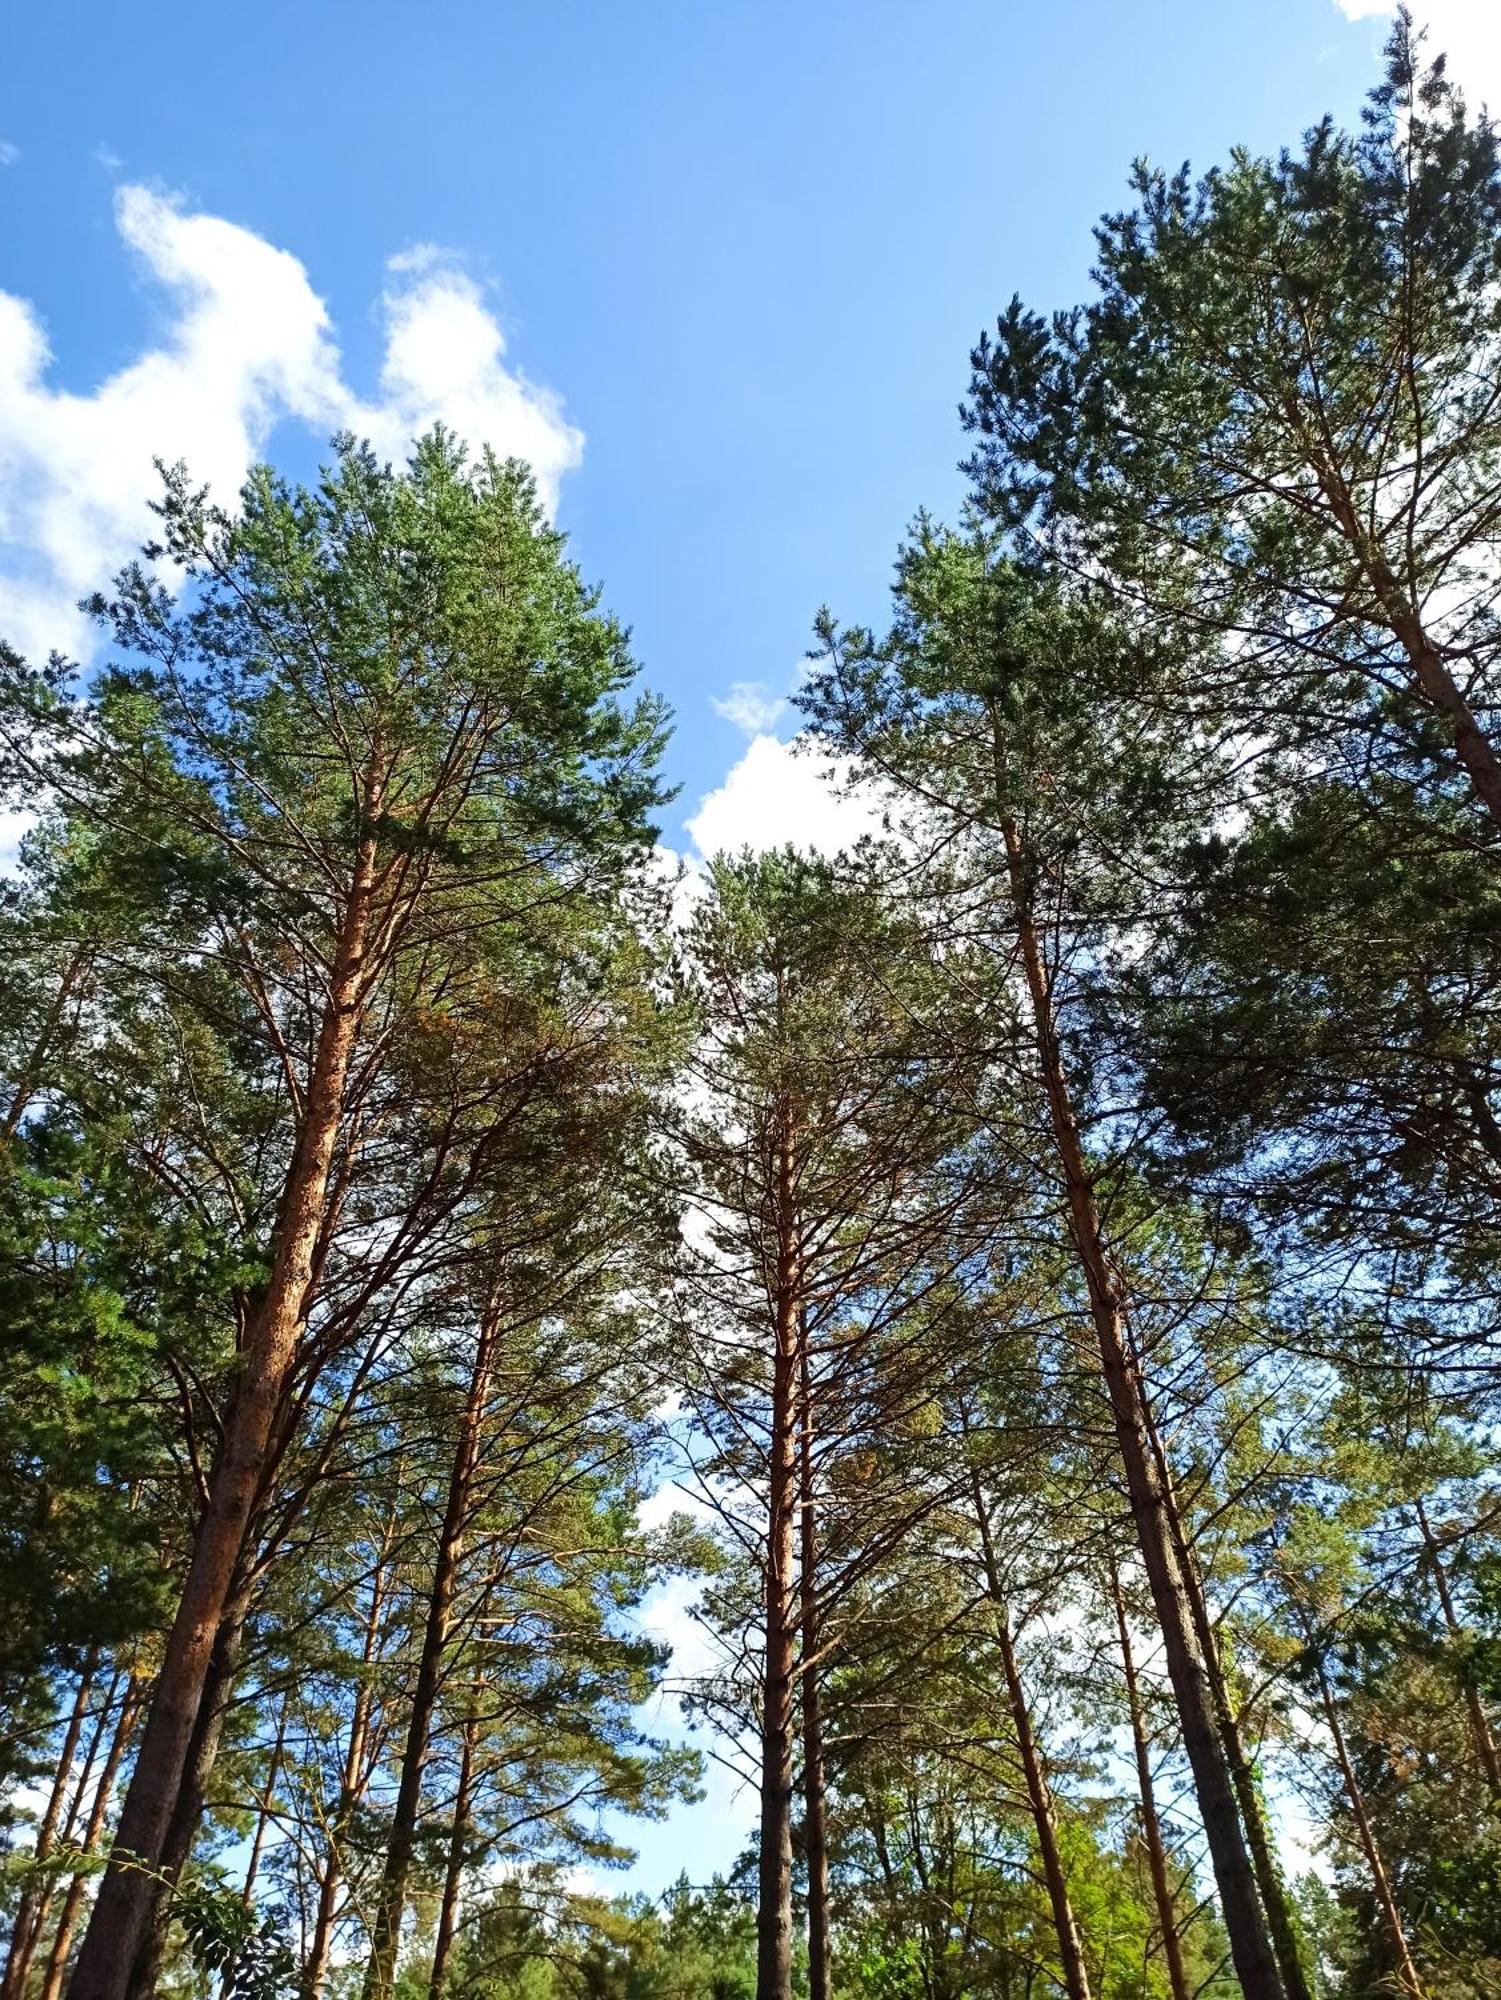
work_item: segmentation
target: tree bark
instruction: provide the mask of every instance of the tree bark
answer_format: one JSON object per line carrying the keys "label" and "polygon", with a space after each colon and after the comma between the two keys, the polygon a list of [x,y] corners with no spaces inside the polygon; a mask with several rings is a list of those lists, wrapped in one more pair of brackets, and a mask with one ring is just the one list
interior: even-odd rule
{"label": "tree bark", "polygon": [[408,1880],[420,1817],[422,1788],[449,1635],[500,1321],[499,1303],[491,1301],[482,1318],[437,1547],[396,1800],[377,1899],[370,1951],[362,1991],[364,2000],[388,2000],[393,1986]]}
{"label": "tree bark", "polygon": [[[255,1830],[240,1899],[247,1910],[251,1908],[277,1783],[280,1776],[287,1722],[287,1698],[284,1694],[280,1708],[276,1737],[269,1764],[266,1780],[258,1804]],[[220,2000],[234,2000],[237,1967],[232,1963],[226,1968],[221,1987]]]}
{"label": "tree bark", "polygon": [[[91,1649],[82,1668],[66,1725],[54,1779],[38,1830],[33,1857],[36,1864],[44,1863],[52,1851],[68,1793],[97,1669],[97,1649]],[[20,2000],[46,1913],[48,1894],[44,1879],[33,1875],[23,1890],[17,1906],[4,1973],[0,1980],[0,2000]]]}
{"label": "tree bark", "polygon": [[[1459,1659],[1456,1664],[1477,1755],[1493,1799],[1501,1800],[1501,1760],[1481,1696],[1466,1665]],[[1434,1577],[1437,1594],[1448,1635],[1457,1648],[1463,1644],[1463,1634],[1437,1539],[1434,1535],[1423,1502],[1418,1500],[1415,1507],[1427,1559]]]}
{"label": "tree bark", "polygon": [[270,1275],[246,1340],[239,1383],[230,1403],[183,1589],[120,1817],[110,1866],[104,1876],[68,1991],[70,2000],[122,2000],[151,1915],[164,1849],[181,1796],[214,1653],[261,1490],[298,1344],[312,1301],[315,1253],[325,1215],[350,1066],[367,995],[379,790],[372,782],[365,793],[365,827],[337,944],[330,987],[276,1229]]}
{"label": "tree bark", "polygon": [[1222,1738],[1270,1937],[1287,2000],[1315,2000],[1293,1908],[1274,1850],[1255,1775],[1232,1698],[1201,1577],[1188,1538],[1171,1471],[1152,1409],[1147,1405],[1154,1451],[1170,1506],[1170,1517],[1210,1680]]}
{"label": "tree bark", "polygon": [[1137,1774],[1143,1832],[1172,2000],[1192,2000],[1192,1990],[1187,1977],[1161,1825],[1156,1806],[1150,1752],[1125,1608],[1114,1558],[1109,1563],[1109,1584],[1117,1624]]}
{"label": "tree bark", "polygon": [[832,1975],[825,1761],[819,1664],[820,1626],[817,1583],[818,1548],[814,1488],[814,1408],[811,1360],[806,1323],[800,1328],[800,1561],[799,1580],[802,1659],[801,1691],[803,1754],[804,1840],[807,1881],[809,1972],[809,2000],[830,2000]]}
{"label": "tree bark", "polygon": [[795,1174],[791,1122],[783,1106],[778,1121],[775,1197],[776,1262],[773,1287],[774,1334],[767,1542],[764,1588],[765,1651],[761,1725],[762,1748],[758,1901],[757,2000],[792,2000],[792,1841],[794,1663],[797,1617],[794,1583],[798,1478],[797,1452],[800,1315],[797,1296],[800,1276],[794,1209]]}
{"label": "tree bark", "polygon": [[142,1936],[125,1983],[126,2000],[154,2000],[162,1968],[171,1920],[171,1896],[191,1855],[232,1694],[249,1606],[249,1592],[241,1582],[221,1624],[177,1801],[155,1874],[148,1883],[148,1898]]}
{"label": "tree bark", "polygon": [[[1248,2000],[1283,2000],[1283,1991],[1247,1848],[1207,1667],[1170,1519],[1171,1501],[1159,1471],[1143,1391],[1130,1348],[1123,1281],[1106,1246],[1064,1068],[1050,988],[1032,912],[1029,862],[1014,819],[1003,811],[1001,821],[1014,913],[1034,1022],[1042,1079],[1074,1243],[1085,1281],[1101,1365],[1123,1465],[1129,1503],[1158,1621],[1236,1973]],[[1003,749],[997,716],[994,720],[998,797],[1003,786]]]}
{"label": "tree bark", "polygon": [[1398,1975],[1409,2000],[1424,2000],[1423,1988],[1411,1957],[1402,1921],[1351,1760],[1333,1694],[1322,1664],[1319,1668],[1320,1693],[1337,1763],[1356,1824],[1358,1837],[1397,1962]]}
{"label": "tree bark", "polygon": [[1082,1940],[1072,1906],[1058,1845],[1053,1803],[1021,1677],[989,1519],[978,1472],[971,1470],[971,1488],[987,1590],[991,1603],[1012,1721],[1058,1946],[1067,2000],[1092,2000]]}
{"label": "tree bark", "polygon": [[[142,1709],[141,1689],[134,1669],[128,1678],[120,1715],[92,1800],[81,1846],[83,1855],[90,1855],[97,1849],[119,1770]],[[79,1871],[69,1881],[46,1964],[41,2000],[60,2000],[69,1955],[89,1876]]]}
{"label": "tree bark", "polygon": [[444,1883],[437,1923],[429,1988],[429,2000],[442,2000],[457,1923],[460,1893],[469,1833],[469,1818],[473,1763],[477,1734],[477,1722],[472,1712],[466,1720],[462,1737],[461,1759]]}
{"label": "tree bark", "polygon": [[341,1877],[340,1844],[353,1813],[363,1795],[369,1777],[365,1769],[366,1746],[374,1710],[372,1670],[379,1647],[385,1598],[386,1567],[395,1533],[396,1511],[393,1503],[374,1570],[361,1656],[361,1671],[355,1692],[336,1812],[330,1830],[312,1939],[302,1977],[301,2000],[320,2000],[328,1973]]}

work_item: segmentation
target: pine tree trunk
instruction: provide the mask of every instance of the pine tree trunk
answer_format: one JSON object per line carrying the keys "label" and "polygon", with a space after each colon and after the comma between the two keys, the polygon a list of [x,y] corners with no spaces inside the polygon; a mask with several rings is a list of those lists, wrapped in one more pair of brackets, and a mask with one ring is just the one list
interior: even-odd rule
{"label": "pine tree trunk", "polygon": [[[1248,2000],[1284,2000],[1242,1826],[1234,1784],[1221,1736],[1213,1691],[1170,1518],[1172,1501],[1159,1472],[1142,1386],[1130,1351],[1122,1281],[1106,1247],[1058,1041],[1050,985],[1033,918],[1027,859],[1014,820],[1004,815],[1001,822],[1017,929],[1032,1009],[1043,1083],[1073,1238],[1087,1289],[1100,1362],[1115,1425],[1130,1507],[1159,1625],[1236,1974]],[[1002,782],[1003,757],[997,718],[996,753],[998,788]]]}
{"label": "pine tree trunk", "polygon": [[[1457,1668],[1476,1752],[1493,1799],[1501,1800],[1501,1759],[1480,1694],[1467,1667],[1460,1659]],[[1437,1540],[1434,1535],[1423,1503],[1420,1499],[1415,1505],[1426,1556],[1432,1572],[1447,1632],[1456,1649],[1462,1646],[1463,1634]]]}
{"label": "pine tree trunk", "polygon": [[[92,1799],[80,1851],[91,1856],[98,1846],[116,1780],[142,1708],[141,1691],[134,1669],[127,1681],[120,1716]],[[81,1872],[70,1877],[46,1964],[41,2000],[60,2000],[68,1959],[89,1876]]]}
{"label": "pine tree trunk", "polygon": [[[341,1877],[340,1844],[369,1779],[365,1767],[366,1745],[375,1708],[371,1672],[379,1646],[385,1599],[386,1567],[395,1533],[396,1509],[393,1503],[372,1577],[371,1597],[362,1646],[361,1673],[355,1692],[336,1814],[330,1829],[312,1940],[302,1975],[301,2000],[320,2000],[328,1973]],[[400,1490],[400,1470],[394,1484]]]}
{"label": "pine tree trunk", "polygon": [[991,1603],[1013,1725],[1059,1951],[1067,2000],[1091,2000],[1091,1990],[1081,1937],[1071,1903],[1057,1839],[1053,1804],[1022,1681],[979,1474],[971,1471],[971,1488],[988,1596]]}
{"label": "pine tree trunk", "polygon": [[1375,1894],[1387,1928],[1403,1990],[1411,2000],[1424,2000],[1423,1989],[1410,1953],[1402,1921],[1351,1760],[1333,1694],[1322,1665],[1319,1669],[1319,1683],[1323,1706],[1336,1757]]}
{"label": "pine tree trunk", "polygon": [[805,1858],[806,1862],[809,1964],[809,2000],[830,2000],[832,1973],[825,1762],[819,1665],[818,1558],[814,1479],[812,1367],[806,1323],[800,1328],[800,1427],[801,1519],[799,1580],[803,1668],[801,1678]]}
{"label": "pine tree trunk", "polygon": [[461,1759],[444,1883],[436,1930],[428,2000],[442,2000],[457,1924],[459,1901],[469,1833],[469,1818],[473,1763],[477,1734],[477,1722],[472,1713],[466,1720],[462,1737]]}
{"label": "pine tree trunk", "polygon": [[1137,1774],[1143,1832],[1172,2000],[1193,2000],[1186,1971],[1161,1825],[1157,1809],[1149,1748],[1128,1624],[1116,1566],[1112,1557],[1109,1564],[1109,1582],[1118,1631]]}
{"label": "pine tree trunk", "polygon": [[[257,1819],[240,1900],[247,1910],[251,1909],[277,1784],[280,1778],[287,1722],[287,1696],[283,1695],[279,1714],[276,1737],[269,1764],[266,1781],[258,1802]],[[220,2000],[234,2000],[237,1969],[232,1962],[226,1969],[220,1991]]]}
{"label": "pine tree trunk", "polygon": [[[39,1827],[33,1857],[37,1865],[45,1861],[53,1849],[70,1786],[97,1668],[97,1649],[90,1649],[81,1672],[65,1731],[54,1779]],[[27,1883],[18,1902],[3,1976],[0,1980],[0,2000],[20,2000],[46,1913],[48,1894],[43,1879],[33,1876]]]}
{"label": "pine tree trunk", "polygon": [[450,1629],[500,1321],[498,1305],[490,1304],[483,1318],[450,1477],[445,1512],[437,1547],[397,1795],[377,1899],[370,1951],[362,1991],[364,2000],[388,2000],[393,1987],[409,1875],[420,1816],[422,1787]]}
{"label": "pine tree trunk", "polygon": [[143,1935],[125,1985],[126,2000],[154,2000],[170,1931],[172,1894],[191,1855],[232,1694],[249,1606],[249,1594],[242,1580],[236,1591],[218,1635],[178,1798],[154,1877],[151,1881]]}
{"label": "pine tree trunk", "polygon": [[765,1642],[761,1726],[762,1745],[758,1905],[757,2000],[792,2000],[792,1821],[795,1659],[797,1615],[794,1587],[798,1477],[797,1445],[800,1320],[797,1296],[800,1279],[794,1212],[794,1164],[790,1122],[783,1113],[777,1144],[775,1210],[774,1338],[767,1541],[764,1602]]}
{"label": "pine tree trunk", "polygon": [[[185,1581],[115,1836],[115,1855],[103,1879],[69,1987],[69,2000],[122,2000],[156,1902],[154,1888],[189,1766],[212,1660],[261,1491],[300,1335],[312,1302],[314,1259],[325,1213],[349,1070],[368,986],[366,956],[371,924],[375,846],[372,832],[362,840],[275,1236],[271,1271],[246,1341],[238,1387],[231,1401]],[[366,792],[366,825],[373,825],[381,803],[373,787]]]}
{"label": "pine tree trunk", "polygon": [[1221,1735],[1238,1802],[1247,1843],[1287,2000],[1314,2000],[1292,1902],[1274,1850],[1255,1775],[1233,1703],[1202,1580],[1187,1537],[1171,1471],[1154,1416],[1148,1404],[1153,1445],[1165,1491],[1169,1495],[1172,1525],[1212,1688]]}

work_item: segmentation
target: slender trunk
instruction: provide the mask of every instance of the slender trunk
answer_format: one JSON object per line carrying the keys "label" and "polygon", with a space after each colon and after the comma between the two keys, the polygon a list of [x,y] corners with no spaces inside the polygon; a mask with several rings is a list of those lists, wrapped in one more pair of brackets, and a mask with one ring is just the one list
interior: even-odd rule
{"label": "slender trunk", "polygon": [[[98,1846],[119,1769],[140,1716],[142,1704],[141,1690],[134,1670],[127,1682],[120,1715],[97,1786],[93,1793],[81,1847],[82,1855],[92,1855]],[[46,1965],[41,2000],[59,2000],[74,1935],[89,1876],[78,1871],[69,1880]]]}
{"label": "slender trunk", "polygon": [[1476,1752],[1493,1799],[1501,1800],[1501,1759],[1483,1702],[1461,1652],[1464,1637],[1437,1539],[1434,1535],[1423,1503],[1420,1499],[1415,1505],[1426,1557],[1433,1575],[1446,1630],[1456,1649],[1456,1671],[1461,1684]]}
{"label": "slender trunk", "polygon": [[1057,1839],[1054,1808],[1021,1677],[988,1516],[978,1472],[971,1471],[971,1489],[987,1588],[993,1612],[1010,1710],[1057,1940],[1065,1990],[1070,2000],[1090,2000],[1091,1990],[1082,1942],[1068,1890]]}
{"label": "slender trunk", "polygon": [[1154,1451],[1170,1506],[1170,1517],[1210,1680],[1221,1734],[1272,1944],[1287,2000],[1315,2000],[1293,1907],[1273,1845],[1256,1778],[1232,1697],[1200,1572],[1191,1550],[1163,1442],[1148,1404]]}
{"label": "slender trunk", "polygon": [[[54,1779],[38,1830],[33,1860],[38,1865],[46,1861],[53,1848],[69,1790],[98,1663],[97,1649],[91,1649],[81,1671],[65,1730]],[[24,1888],[17,1907],[4,1973],[0,1978],[0,2000],[20,2000],[50,1898],[44,1877],[33,1874]]]}
{"label": "slender trunk", "polygon": [[[256,1824],[241,1894],[242,1903],[247,1910],[251,1909],[277,1784],[280,1777],[286,1735],[288,1697],[284,1694],[279,1712],[277,1732],[264,1785],[258,1803]],[[237,1967],[232,1963],[226,1968],[220,1991],[220,2000],[234,2000]]]}
{"label": "slender trunk", "polygon": [[[214,1654],[260,1493],[298,1341],[312,1302],[315,1251],[324,1219],[347,1081],[368,985],[367,964],[376,853],[373,831],[361,843],[278,1223],[270,1274],[248,1334],[236,1393],[232,1395],[185,1581],[116,1832],[115,1854],[101,1884],[69,1988],[69,2000],[121,2000],[151,1917],[154,1885],[188,1770]],[[381,802],[373,784],[364,799],[366,826],[372,826]]]}
{"label": "slender trunk", "polygon": [[[1015,822],[1007,814],[1001,819],[1017,928],[1032,1009],[1043,1082],[1073,1238],[1085,1282],[1134,1522],[1158,1621],[1236,1972],[1247,2000],[1283,2000],[1283,1992],[1244,1838],[1235,1790],[1220,1731],[1211,1682],[1171,1524],[1171,1501],[1159,1471],[1139,1376],[1129,1348],[1123,1282],[1107,1250],[1063,1065],[1049,983],[1032,914],[1029,865]],[[1003,780],[1003,755],[996,718],[997,788]]]}
{"label": "slender trunk", "polygon": [[809,1964],[809,2000],[830,2000],[832,1971],[825,1763],[818,1655],[820,1636],[817,1584],[818,1546],[814,1495],[813,1402],[811,1356],[805,1323],[800,1330],[800,1562],[799,1583],[803,1669],[801,1679],[805,1856],[806,1860]]}
{"label": "slender trunk", "polygon": [[464,1725],[458,1782],[444,1884],[438,1917],[429,1987],[429,2000],[442,2000],[457,1922],[460,1892],[469,1834],[469,1817],[473,1764],[477,1735],[477,1720],[471,1712]]}
{"label": "slender trunk", "polygon": [[800,1276],[794,1212],[794,1162],[790,1122],[784,1112],[777,1147],[775,1200],[777,1248],[774,1287],[774,1336],[767,1541],[764,1606],[765,1636],[761,1729],[762,1742],[758,1906],[757,2000],[790,2000],[792,1973],[792,1871],[791,1808],[793,1777],[794,1661],[797,1619],[794,1585],[798,1475],[797,1449],[800,1318],[797,1298]]}
{"label": "slender trunk", "polygon": [[1337,1763],[1355,1821],[1359,1840],[1396,1959],[1399,1978],[1409,2000],[1424,2000],[1423,1988],[1411,1957],[1400,1915],[1348,1750],[1336,1703],[1322,1664],[1319,1668],[1319,1684],[1326,1721],[1329,1729]]}
{"label": "slender trunk", "polygon": [[1138,1780],[1142,1826],[1172,2000],[1193,2000],[1186,1971],[1161,1825],[1156,1806],[1150,1754],[1126,1612],[1113,1557],[1109,1564],[1109,1583],[1117,1625]]}
{"label": "slender trunk", "polygon": [[363,2000],[388,2000],[393,1985],[408,1881],[420,1817],[422,1786],[449,1635],[500,1321],[499,1306],[492,1301],[482,1319],[436,1553],[394,1813],[377,1898],[370,1953],[363,1985]]}
{"label": "slender trunk", "polygon": [[379,1647],[385,1599],[386,1567],[395,1533],[396,1507],[392,1504],[372,1578],[371,1598],[362,1645],[361,1668],[352,1706],[349,1738],[341,1774],[339,1798],[329,1833],[312,1940],[302,1974],[301,2000],[319,2000],[328,1974],[341,1875],[341,1845],[350,1820],[363,1795],[369,1777],[365,1767],[366,1746],[374,1710],[372,1671]]}

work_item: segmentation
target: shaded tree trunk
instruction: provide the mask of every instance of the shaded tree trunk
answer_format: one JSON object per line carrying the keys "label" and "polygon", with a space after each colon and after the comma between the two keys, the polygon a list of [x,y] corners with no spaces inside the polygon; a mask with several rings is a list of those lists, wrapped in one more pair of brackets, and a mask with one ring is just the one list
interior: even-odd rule
{"label": "shaded tree trunk", "polygon": [[[355,1691],[336,1812],[330,1828],[312,1939],[303,1971],[301,1991],[304,2000],[319,2000],[328,1974],[341,1878],[341,1841],[368,1782],[366,1747],[375,1706],[371,1672],[379,1649],[385,1599],[386,1567],[395,1533],[396,1511],[393,1503],[373,1573],[370,1602],[362,1644],[361,1671]],[[399,1490],[400,1472],[394,1482]]]}
{"label": "shaded tree trunk", "polygon": [[500,1321],[499,1303],[492,1300],[482,1317],[436,1553],[394,1813],[384,1861],[363,1988],[364,2000],[387,2000],[393,1985],[408,1882],[420,1816],[422,1787],[452,1619]]}
{"label": "shaded tree trunk", "polygon": [[832,1970],[825,1762],[819,1665],[820,1627],[817,1584],[818,1549],[814,1489],[814,1405],[809,1341],[805,1322],[800,1331],[799,1379],[801,1408],[800,1441],[801,1504],[799,1581],[803,1669],[801,1679],[805,1857],[806,1861],[809,1965],[809,2000],[830,2000]]}
{"label": "shaded tree trunk", "polygon": [[758,1919],[757,2000],[790,2000],[792,1971],[792,1856],[791,1823],[797,1606],[795,1594],[800,1318],[797,1296],[800,1276],[794,1209],[795,1170],[790,1119],[784,1106],[778,1118],[774,1195],[776,1246],[773,1286],[774,1333],[767,1541],[764,1584],[765,1659],[763,1671]]}
{"label": "shaded tree trunk", "polygon": [[[1456,1663],[1475,1749],[1493,1799],[1501,1800],[1501,1759],[1483,1702],[1467,1665],[1461,1656]],[[1420,1499],[1415,1505],[1426,1557],[1434,1578],[1436,1590],[1448,1635],[1457,1650],[1463,1646],[1463,1633],[1437,1539],[1434,1535],[1423,1503]]]}
{"label": "shaded tree trunk", "polygon": [[1255,1774],[1232,1697],[1200,1573],[1187,1534],[1165,1448],[1148,1403],[1154,1449],[1165,1488],[1172,1500],[1171,1518],[1212,1689],[1221,1734],[1272,1943],[1287,2000],[1314,2000],[1313,1986],[1306,1965],[1293,1905],[1274,1849]]}
{"label": "shaded tree trunk", "polygon": [[[231,1399],[187,1573],[115,1836],[116,1856],[104,1876],[69,1988],[69,2000],[122,2000],[150,1921],[166,1848],[196,1748],[218,1737],[200,1726],[204,1697],[252,1521],[261,1495],[297,1345],[312,1302],[316,1250],[324,1223],[346,1086],[365,1000],[375,872],[375,834],[363,834],[334,958],[330,987],[275,1233],[270,1275],[247,1335],[237,1390]],[[383,801],[373,780],[365,789],[365,826],[373,829]]]}
{"label": "shaded tree trunk", "polygon": [[[142,1691],[134,1669],[127,1680],[120,1714],[92,1800],[80,1847],[83,1855],[91,1855],[97,1850],[119,1770],[142,1709]],[[78,1918],[82,1908],[89,1875],[79,1871],[70,1878],[46,1963],[41,2000],[59,2000]]]}
{"label": "shaded tree trunk", "polygon": [[1109,1562],[1109,1583],[1119,1638],[1138,1783],[1143,1832],[1172,2000],[1192,2000],[1192,1989],[1187,1978],[1166,1853],[1156,1802],[1149,1748],[1126,1612],[1114,1559]]}
{"label": "shaded tree trunk", "polygon": [[1423,1988],[1411,1956],[1403,1923],[1350,1757],[1336,1703],[1322,1664],[1318,1676],[1322,1703],[1336,1758],[1375,1895],[1387,1929],[1402,1987],[1411,2000],[1424,2000]]}
{"label": "shaded tree trunk", "polygon": [[978,1474],[971,1472],[971,1488],[985,1576],[1001,1656],[1009,1706],[1056,1936],[1068,2000],[1090,2000],[1091,1990],[1081,1937],[1072,1907],[1058,1844],[1053,1803],[1021,1677],[989,1519]]}
{"label": "shaded tree trunk", "polygon": [[[97,1649],[90,1649],[81,1671],[66,1725],[54,1779],[38,1829],[34,1855],[36,1864],[44,1863],[52,1851],[69,1791],[97,1668]],[[23,1992],[50,1898],[44,1878],[33,1875],[26,1883],[17,1906],[4,1973],[0,1980],[0,2000],[18,2000]]]}
{"label": "shaded tree trunk", "polygon": [[[1017,930],[1034,1023],[1043,1086],[1067,1205],[1070,1230],[1087,1288],[1091,1317],[1124,1471],[1128,1499],[1159,1625],[1235,1969],[1247,2000],[1283,2000],[1283,1991],[1241,1822],[1235,1787],[1222,1739],[1212,1683],[1172,1522],[1173,1500],[1159,1469],[1141,1380],[1130,1349],[1123,1282],[1106,1245],[1059,1044],[1051,988],[1032,912],[1031,865],[1014,820],[1003,812],[1001,824]],[[997,792],[1003,789],[1004,756],[998,716],[994,718]]]}
{"label": "shaded tree trunk", "polygon": [[466,1720],[462,1736],[461,1758],[445,1877],[437,1923],[429,1988],[429,2000],[442,2000],[457,1925],[459,1901],[468,1840],[473,1763],[477,1736],[477,1722],[472,1712]]}

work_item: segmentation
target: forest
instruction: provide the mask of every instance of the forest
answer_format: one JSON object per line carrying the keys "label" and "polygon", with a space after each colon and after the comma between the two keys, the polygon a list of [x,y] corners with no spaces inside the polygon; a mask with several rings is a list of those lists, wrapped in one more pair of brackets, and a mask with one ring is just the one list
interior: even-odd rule
{"label": "forest", "polygon": [[[0,905],[0,2000],[1482,2000],[1501,1992],[1501,166],[1496,135],[1402,15],[1357,131],[1325,121],[1275,157],[1240,150],[1204,177],[1139,167],[1076,309],[1044,315],[1013,299],[956,371],[967,500],[953,523],[915,515],[877,627],[819,612],[799,694],[801,752],[870,806],[873,832],[836,856],[788,847],[677,867],[658,845],[669,718],[520,464],[436,428],[397,466],[342,433],[310,486],[258,468],[231,511],[165,465],[153,543],[90,602],[102,664],[0,653],[0,803],[30,817]],[[671,1818],[727,1772],[757,1807],[740,1862],[654,1897],[611,1890],[638,1826]],[[642,1610],[667,1585],[693,1607],[686,1666]]]}

